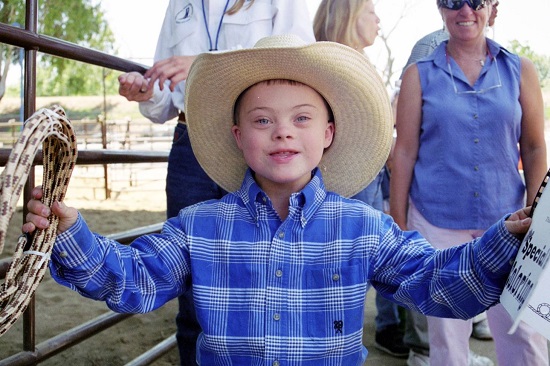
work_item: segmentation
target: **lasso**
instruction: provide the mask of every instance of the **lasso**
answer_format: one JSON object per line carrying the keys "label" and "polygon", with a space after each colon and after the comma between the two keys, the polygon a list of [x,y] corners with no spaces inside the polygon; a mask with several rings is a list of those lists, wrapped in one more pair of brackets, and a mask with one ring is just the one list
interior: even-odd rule
{"label": "lasso", "polygon": [[[8,226],[22,192],[36,155],[41,145],[43,152],[43,202],[50,207],[54,201],[63,201],[77,156],[77,147],[75,135],[70,122],[66,117],[65,112],[61,107],[56,106],[50,109],[42,109],[38,111],[25,122],[21,135],[11,151],[8,162],[0,175],[0,254],[3,250]],[[47,229],[36,231],[30,243],[24,234],[19,239],[15,249],[12,261],[8,268],[4,282],[0,286],[0,336],[4,334],[17,320],[27,307],[38,285],[42,280],[47,269],[50,255],[57,234],[58,218],[52,214],[49,218],[50,225]]]}

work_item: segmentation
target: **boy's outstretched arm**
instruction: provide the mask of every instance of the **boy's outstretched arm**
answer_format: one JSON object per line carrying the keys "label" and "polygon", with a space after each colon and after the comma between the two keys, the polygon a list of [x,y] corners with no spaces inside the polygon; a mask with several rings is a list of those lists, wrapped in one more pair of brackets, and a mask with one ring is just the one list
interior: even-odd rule
{"label": "boy's outstretched arm", "polygon": [[523,235],[527,233],[532,221],[529,215],[531,211],[531,206],[525,207],[513,213],[505,220],[505,224],[509,232],[514,235],[522,237]]}
{"label": "boy's outstretched arm", "polygon": [[54,202],[51,208],[43,204],[40,200],[43,194],[42,186],[37,186],[32,191],[32,198],[27,205],[29,212],[26,216],[26,223],[23,224],[22,231],[26,233],[31,233],[38,229],[45,229],[49,224],[48,218],[51,213],[59,217],[58,233],[64,232],[76,222],[78,217],[78,211],[72,207],[67,207],[63,202]]}

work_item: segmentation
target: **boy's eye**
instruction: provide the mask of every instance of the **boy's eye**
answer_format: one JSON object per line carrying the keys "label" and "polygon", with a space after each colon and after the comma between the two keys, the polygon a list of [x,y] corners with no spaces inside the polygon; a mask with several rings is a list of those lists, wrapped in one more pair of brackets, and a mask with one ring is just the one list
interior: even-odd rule
{"label": "boy's eye", "polygon": [[269,119],[265,118],[261,118],[256,120],[256,123],[263,125],[268,124],[270,122]]}
{"label": "boy's eye", "polygon": [[300,116],[295,119],[299,122],[307,122],[309,119],[309,117],[305,116]]}

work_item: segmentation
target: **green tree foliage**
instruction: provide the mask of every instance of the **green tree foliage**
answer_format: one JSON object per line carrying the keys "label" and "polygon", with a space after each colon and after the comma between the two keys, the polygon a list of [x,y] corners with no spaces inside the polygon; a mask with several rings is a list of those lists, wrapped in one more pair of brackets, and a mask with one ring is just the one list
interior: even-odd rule
{"label": "green tree foliage", "polygon": [[[100,3],[96,0],[43,0],[39,2],[38,17],[38,33],[43,34],[86,47],[112,54],[116,53],[114,49],[114,36],[106,20]],[[103,93],[103,86],[104,70],[99,67],[61,58],[39,53],[37,80],[37,95],[97,95]],[[25,9],[25,0],[3,0],[0,12],[0,21],[9,24],[16,22],[24,25]],[[4,64],[17,61],[12,47],[0,43],[0,53],[3,58]],[[111,73],[107,73],[106,82],[107,92],[116,92],[116,77]],[[5,78],[6,71],[0,76]],[[0,99],[4,90],[0,90]]]}
{"label": "green tree foliage", "polygon": [[543,88],[550,77],[550,57],[548,56],[536,54],[530,47],[529,45],[522,45],[518,40],[514,40],[510,42],[510,51],[521,56],[523,56],[531,60],[534,64],[538,72],[539,76],[539,82]]}
{"label": "green tree foliage", "polygon": [[[7,77],[11,64],[18,61],[18,55],[19,49],[11,46],[0,43],[0,101],[5,94]],[[11,25],[22,24],[22,20],[25,17],[21,17],[21,7],[25,5],[20,3],[22,1],[9,0],[0,1],[0,22]]]}

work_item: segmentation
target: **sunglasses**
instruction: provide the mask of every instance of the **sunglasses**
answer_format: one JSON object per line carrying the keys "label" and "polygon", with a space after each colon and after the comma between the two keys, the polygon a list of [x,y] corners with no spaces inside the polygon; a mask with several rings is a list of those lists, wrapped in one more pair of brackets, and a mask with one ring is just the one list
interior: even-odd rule
{"label": "sunglasses", "polygon": [[438,3],[439,7],[443,7],[452,10],[458,10],[462,8],[467,3],[472,10],[477,11],[485,7],[488,1],[489,0],[439,0]]}

